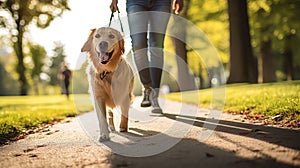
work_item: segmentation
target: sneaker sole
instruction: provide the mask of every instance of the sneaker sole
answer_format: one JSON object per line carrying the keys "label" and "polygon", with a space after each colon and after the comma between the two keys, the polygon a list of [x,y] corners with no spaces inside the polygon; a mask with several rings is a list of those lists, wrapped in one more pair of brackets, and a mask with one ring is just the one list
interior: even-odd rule
{"label": "sneaker sole", "polygon": [[147,104],[149,103],[145,104],[142,104],[139,106],[144,107],[150,107],[151,105],[151,103]]}
{"label": "sneaker sole", "polygon": [[153,108],[152,113],[159,114],[163,114],[163,113],[162,109],[154,109]]}

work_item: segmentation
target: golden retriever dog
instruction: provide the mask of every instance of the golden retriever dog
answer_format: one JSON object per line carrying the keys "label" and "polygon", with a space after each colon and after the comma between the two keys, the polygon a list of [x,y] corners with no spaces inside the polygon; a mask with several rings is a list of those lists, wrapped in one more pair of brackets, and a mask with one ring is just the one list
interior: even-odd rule
{"label": "golden retriever dog", "polygon": [[[112,110],[117,106],[119,106],[121,110],[120,132],[127,132],[128,128],[128,113],[133,96],[132,92],[134,81],[134,77],[133,72],[129,64],[121,57],[124,53],[124,40],[122,35],[117,30],[107,27],[104,27],[92,30],[87,40],[80,51],[89,53],[89,65],[87,70],[89,85],[89,92],[91,96],[95,111],[96,111],[99,123],[100,133],[99,141],[104,141],[109,140],[109,129],[114,132],[115,130],[113,119],[113,114]],[[107,121],[106,115],[108,111],[109,117],[109,123]]]}

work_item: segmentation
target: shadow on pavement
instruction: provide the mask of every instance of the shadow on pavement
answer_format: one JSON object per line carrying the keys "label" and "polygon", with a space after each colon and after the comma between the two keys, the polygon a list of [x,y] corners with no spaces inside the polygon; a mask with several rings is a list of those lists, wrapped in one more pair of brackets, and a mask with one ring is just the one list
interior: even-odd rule
{"label": "shadow on pavement", "polygon": [[300,150],[300,130],[295,130],[282,128],[278,128],[269,126],[249,124],[247,123],[236,122],[224,120],[213,121],[213,119],[210,119],[210,124],[207,119],[203,117],[195,117],[184,115],[168,114],[163,115],[170,119],[176,120],[178,116],[181,118],[176,121],[180,121],[185,123],[189,123],[191,119],[195,119],[193,126],[202,127],[204,123],[208,124],[208,129],[210,129],[209,124],[217,126],[213,131],[222,132],[233,134],[244,136],[257,139],[271,143],[290,148],[297,150]]}
{"label": "shadow on pavement", "polygon": [[[264,157],[258,156],[253,159],[244,158],[236,155],[235,150],[229,151],[210,146],[192,138],[182,138],[174,147],[162,153],[153,156],[145,157],[128,157],[117,154],[112,154],[109,159],[112,167],[166,167],[178,168],[199,167],[211,167],[216,168],[231,167],[256,168],[260,167],[264,168],[269,167],[275,168],[280,167],[296,167],[296,166],[278,161],[270,157]],[[215,130],[217,132],[222,132],[244,136],[257,139],[291,148],[299,151],[299,131],[289,130],[286,129],[263,126],[220,120]],[[159,132],[148,130],[144,130],[137,128],[130,128],[139,134],[135,135],[132,133],[127,133],[131,136],[150,136],[159,134]],[[164,116],[170,119],[173,119],[181,122],[185,122],[191,118],[190,116],[181,116],[180,120],[175,118],[179,115],[171,114],[165,114]],[[207,118],[197,117],[193,125],[197,127],[202,127]]]}

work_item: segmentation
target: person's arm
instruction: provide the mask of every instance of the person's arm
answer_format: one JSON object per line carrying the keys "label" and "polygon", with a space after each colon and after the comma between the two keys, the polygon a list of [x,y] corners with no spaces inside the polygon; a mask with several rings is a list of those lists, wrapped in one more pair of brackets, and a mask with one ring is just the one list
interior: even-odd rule
{"label": "person's arm", "polygon": [[173,9],[175,12],[175,14],[178,14],[183,10],[184,2],[183,0],[173,0]]}
{"label": "person's arm", "polygon": [[112,0],[110,7],[111,11],[114,12],[118,11],[118,5],[117,7],[118,0]]}

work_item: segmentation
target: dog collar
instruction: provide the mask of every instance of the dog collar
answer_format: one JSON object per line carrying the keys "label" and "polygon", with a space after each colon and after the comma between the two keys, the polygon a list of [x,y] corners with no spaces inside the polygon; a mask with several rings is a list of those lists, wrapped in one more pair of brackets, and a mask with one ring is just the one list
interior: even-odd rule
{"label": "dog collar", "polygon": [[100,79],[102,80],[111,72],[106,71],[103,71],[103,72],[99,74]]}
{"label": "dog collar", "polygon": [[[100,79],[102,80],[111,72],[109,71],[103,71],[103,72],[99,74]],[[119,63],[120,64],[123,60],[122,58]]]}

